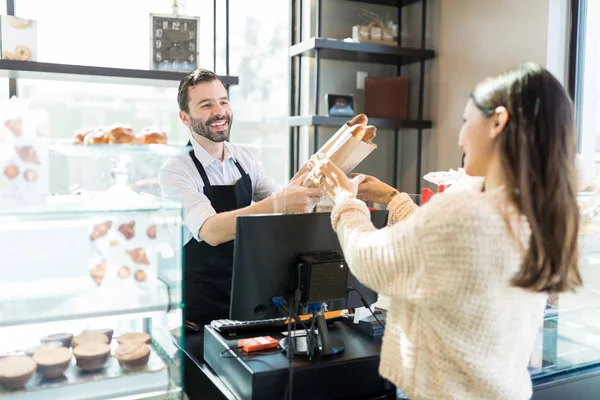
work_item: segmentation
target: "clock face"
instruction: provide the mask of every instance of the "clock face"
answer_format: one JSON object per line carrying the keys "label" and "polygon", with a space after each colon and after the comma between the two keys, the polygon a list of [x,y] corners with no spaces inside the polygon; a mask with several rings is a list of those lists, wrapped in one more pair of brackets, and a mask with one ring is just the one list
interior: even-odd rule
{"label": "clock face", "polygon": [[173,16],[163,16],[153,15],[151,18],[152,23],[151,46],[151,69],[156,70],[181,71],[192,71],[196,68],[198,51],[197,47],[198,43],[197,39],[198,35],[199,22],[197,18],[184,18]]}

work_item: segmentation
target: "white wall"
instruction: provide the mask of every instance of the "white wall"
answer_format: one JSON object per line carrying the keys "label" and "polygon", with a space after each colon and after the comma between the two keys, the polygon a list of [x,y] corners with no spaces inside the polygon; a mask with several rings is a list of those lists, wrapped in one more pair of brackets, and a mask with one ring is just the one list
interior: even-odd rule
{"label": "white wall", "polygon": [[435,140],[428,147],[429,158],[436,161],[430,166],[439,169],[447,169],[457,165],[461,155],[456,145],[458,132],[461,125],[464,105],[473,87],[482,79],[519,63],[531,61],[546,65],[548,21],[548,0],[462,0],[454,1],[440,0],[440,34],[437,60],[439,72],[438,103]]}
{"label": "white wall", "polygon": [[[438,57],[426,63],[425,96],[425,118],[434,120],[434,130],[424,132],[422,174],[434,170],[445,170],[460,166],[461,154],[457,146],[457,139],[462,120],[462,112],[471,90],[482,79],[519,63],[531,61],[546,65],[548,43],[549,3],[556,0],[428,0],[427,47],[435,50]],[[395,67],[327,60],[321,60],[321,93],[355,93],[357,113],[362,111],[363,93],[356,89],[356,71],[367,71],[370,76],[395,75]],[[394,8],[368,5],[342,0],[324,0],[322,37],[339,38],[349,37],[351,26],[361,21],[358,15],[362,7],[393,18]],[[388,182],[392,181],[393,149],[392,131],[379,130],[376,141],[379,147],[358,169],[362,172],[375,175]],[[414,191],[416,174],[416,137],[414,130],[407,130],[400,134],[400,189],[409,192]],[[420,3],[405,7],[403,14],[403,45],[418,46],[420,38]],[[410,112],[412,118],[416,118],[417,108],[418,64],[403,68],[403,74],[411,77],[412,90]],[[305,101],[313,95],[314,64],[312,59],[304,63],[303,77],[312,72],[302,94]],[[305,10],[305,36],[314,35],[314,12],[309,16],[309,10]],[[335,130],[319,128],[320,142],[324,142]],[[314,113],[313,103],[307,101],[302,105],[306,113]],[[310,141],[310,130],[305,130],[305,144]],[[311,147],[306,149],[304,156],[308,156]],[[314,10],[314,0],[310,6]],[[326,114],[322,106],[320,112]]]}

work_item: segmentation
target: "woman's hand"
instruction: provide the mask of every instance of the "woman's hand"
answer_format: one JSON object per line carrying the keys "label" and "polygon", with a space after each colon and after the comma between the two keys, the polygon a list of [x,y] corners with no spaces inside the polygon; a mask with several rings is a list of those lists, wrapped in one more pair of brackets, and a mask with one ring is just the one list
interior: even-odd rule
{"label": "woman's hand", "polygon": [[316,160],[312,160],[307,165],[312,169],[309,175],[309,179],[319,186],[336,204],[349,198],[356,198],[359,186],[365,177],[364,175],[357,175],[351,179],[346,176],[335,164],[325,157],[319,155]]}
{"label": "woman's hand", "polygon": [[[378,179],[372,176],[363,175],[365,177],[361,184],[358,186],[357,198],[361,200],[386,205],[390,204],[389,203],[398,192],[396,189],[382,182]],[[351,174],[351,179],[361,175],[357,174]]]}

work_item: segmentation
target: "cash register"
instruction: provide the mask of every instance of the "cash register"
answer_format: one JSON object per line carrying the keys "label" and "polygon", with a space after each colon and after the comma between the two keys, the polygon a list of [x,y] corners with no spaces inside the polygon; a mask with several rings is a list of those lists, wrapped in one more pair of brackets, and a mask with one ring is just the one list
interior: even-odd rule
{"label": "cash register", "polygon": [[[205,328],[204,355],[206,363],[236,399],[362,399],[395,399],[395,388],[378,374],[380,340],[339,321],[339,313],[333,310],[352,309],[376,300],[376,293],[365,287],[352,275],[345,260],[336,235],[332,229],[328,212],[297,215],[238,216],[237,221],[230,312],[230,320],[215,321]],[[387,211],[373,211],[371,220],[378,229],[387,223]],[[264,343],[270,349],[254,351],[243,345],[250,337],[257,344]],[[268,345],[273,339],[277,347]]]}

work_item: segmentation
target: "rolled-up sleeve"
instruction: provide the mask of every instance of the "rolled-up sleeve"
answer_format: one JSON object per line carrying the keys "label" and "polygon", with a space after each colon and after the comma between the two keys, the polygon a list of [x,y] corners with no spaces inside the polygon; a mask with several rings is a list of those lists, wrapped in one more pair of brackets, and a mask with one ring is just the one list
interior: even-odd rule
{"label": "rolled-up sleeve", "polygon": [[164,165],[159,171],[158,178],[163,196],[181,204],[183,208],[183,216],[184,222],[194,239],[201,241],[198,235],[201,227],[208,218],[216,214],[215,210],[212,206],[210,200],[199,190],[194,180],[185,169],[172,162]]}

